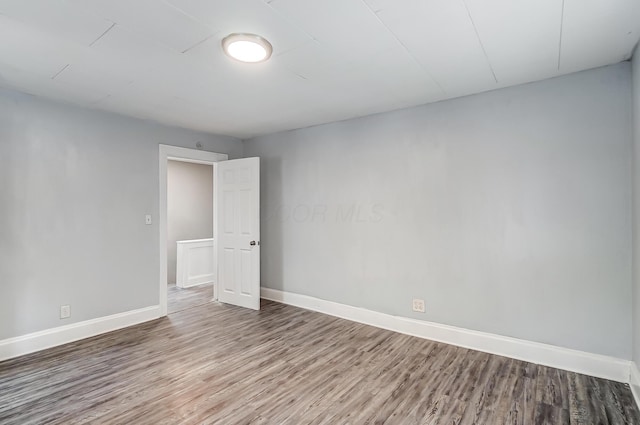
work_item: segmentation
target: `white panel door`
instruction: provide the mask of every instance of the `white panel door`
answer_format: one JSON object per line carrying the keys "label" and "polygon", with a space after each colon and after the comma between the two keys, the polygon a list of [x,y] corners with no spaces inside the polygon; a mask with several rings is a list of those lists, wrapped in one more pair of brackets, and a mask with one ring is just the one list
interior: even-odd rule
{"label": "white panel door", "polygon": [[246,158],[219,162],[216,165],[216,175],[214,180],[217,195],[214,207],[216,227],[215,236],[217,242],[218,284],[218,301],[258,310],[260,306],[260,227],[259,158]]}

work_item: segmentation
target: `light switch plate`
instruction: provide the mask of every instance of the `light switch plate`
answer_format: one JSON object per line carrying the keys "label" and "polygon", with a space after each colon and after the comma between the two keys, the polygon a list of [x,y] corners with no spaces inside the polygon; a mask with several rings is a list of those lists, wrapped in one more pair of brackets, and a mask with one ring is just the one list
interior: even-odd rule
{"label": "light switch plate", "polygon": [[145,216],[145,224],[147,225],[151,225],[152,223],[152,216],[148,214],[148,215]]}

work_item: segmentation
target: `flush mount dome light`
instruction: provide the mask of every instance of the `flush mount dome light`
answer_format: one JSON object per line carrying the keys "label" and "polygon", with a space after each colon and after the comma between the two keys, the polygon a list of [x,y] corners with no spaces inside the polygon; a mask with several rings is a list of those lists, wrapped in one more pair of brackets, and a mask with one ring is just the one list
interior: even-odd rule
{"label": "flush mount dome light", "polygon": [[254,34],[234,33],[229,35],[222,40],[222,46],[225,53],[232,58],[242,62],[252,63],[263,62],[269,59],[272,53],[272,46],[267,40],[260,36]]}

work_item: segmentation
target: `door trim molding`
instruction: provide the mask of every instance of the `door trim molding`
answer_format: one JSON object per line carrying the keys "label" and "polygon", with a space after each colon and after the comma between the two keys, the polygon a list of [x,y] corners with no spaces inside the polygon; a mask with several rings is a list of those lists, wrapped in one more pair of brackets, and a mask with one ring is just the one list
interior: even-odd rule
{"label": "door trim molding", "polygon": [[640,371],[637,364],[635,362],[631,362],[630,371],[629,382],[630,388],[634,397],[637,406],[640,407]]}
{"label": "door trim molding", "polygon": [[630,378],[631,361],[530,341],[425,321],[396,316],[325,300],[309,296],[262,287],[261,298],[298,307],[401,333],[506,357],[620,382],[628,383]]}
{"label": "door trim molding", "polygon": [[[167,310],[167,217],[167,166],[168,160],[172,160],[202,164],[207,164],[215,167],[215,163],[222,161],[228,160],[228,154],[217,153],[174,146],[159,144],[159,261],[160,265],[159,278],[159,300],[160,316],[167,316]],[[217,269],[214,257],[214,276],[217,276]],[[216,201],[215,181],[214,182],[214,204]],[[214,283],[214,300],[217,294],[215,282]],[[214,238],[214,255],[215,257],[216,241]],[[215,230],[215,221],[213,227]]]}

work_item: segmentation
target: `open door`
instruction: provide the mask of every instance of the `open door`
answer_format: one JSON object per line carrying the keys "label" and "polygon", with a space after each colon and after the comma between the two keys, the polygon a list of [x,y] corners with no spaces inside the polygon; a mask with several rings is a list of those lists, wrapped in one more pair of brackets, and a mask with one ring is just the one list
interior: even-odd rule
{"label": "open door", "polygon": [[216,259],[218,266],[217,295],[220,302],[236,305],[257,310],[260,310],[260,198],[259,175],[259,158],[246,158],[219,162],[215,166],[216,170],[214,181],[217,195],[214,207],[215,220]]}

